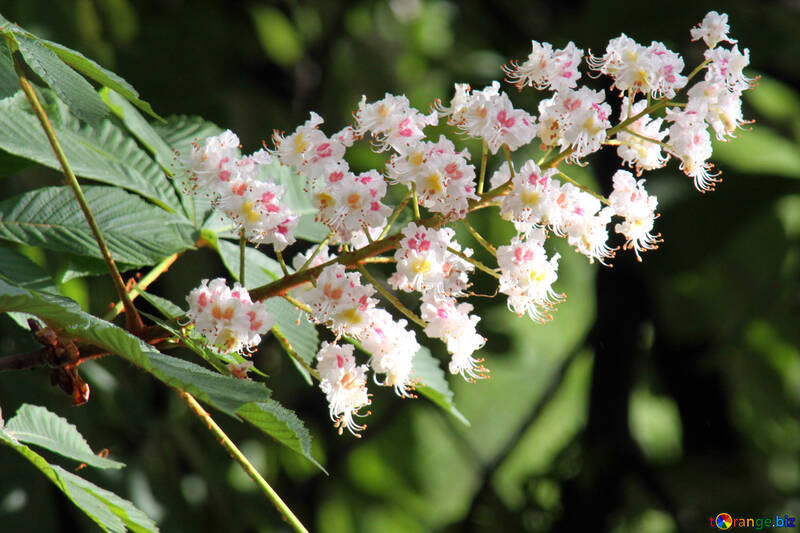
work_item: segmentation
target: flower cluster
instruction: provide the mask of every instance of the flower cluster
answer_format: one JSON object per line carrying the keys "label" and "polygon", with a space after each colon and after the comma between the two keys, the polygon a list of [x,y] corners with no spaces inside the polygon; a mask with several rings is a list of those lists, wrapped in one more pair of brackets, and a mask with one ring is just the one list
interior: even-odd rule
{"label": "flower cluster", "polygon": [[[700,192],[712,189],[718,180],[710,171],[711,130],[718,140],[729,140],[743,123],[740,94],[753,84],[743,73],[750,55],[728,36],[727,15],[710,12],[690,36],[707,44],[704,63],[685,75],[683,58],[658,41],[645,46],[622,34],[609,42],[603,54],[586,58],[590,70],[610,77],[621,110],[615,125],[607,92],[580,85],[582,50],[570,41],[562,50],[533,40],[529,58],[504,66],[507,82],[548,92],[538,101],[538,116],[514,107],[498,81],[478,91],[460,82],[447,106],[437,100],[428,115],[412,107],[405,96],[388,94],[372,103],[364,96],[354,114],[355,123],[329,136],[322,131],[323,119],[315,113],[293,132],[273,134],[274,149],[239,158],[237,137],[230,132],[208,139],[190,155],[194,181],[231,217],[252,242],[272,242],[278,252],[290,243],[296,218],[289,213],[281,184],[252,179],[257,170],[274,160],[297,170],[320,222],[330,229],[330,237],[316,247],[297,253],[292,263],[296,271],[275,290],[308,312],[310,320],[331,330],[335,342],[324,342],[317,356],[317,371],[336,427],[354,434],[366,427],[355,422],[370,401],[366,378],[370,371],[376,384],[393,388],[397,395],[411,398],[419,380],[413,365],[420,346],[408,320],[396,320],[374,297],[377,291],[430,338],[441,339],[450,355],[449,371],[472,381],[489,375],[478,353],[487,341],[476,329],[480,319],[464,299],[472,294],[470,277],[479,271],[495,278],[510,310],[538,322],[551,321],[554,307],[566,297],[556,289],[560,255],[548,250],[551,238],[561,238],[590,261],[607,265],[619,249],[630,250],[640,262],[644,252],[658,248],[662,236],[654,231],[658,199],[647,192],[641,173],[663,167],[674,156]],[[241,287],[229,291],[222,280],[213,280],[190,293],[190,317],[211,343],[227,350],[241,350],[253,344],[269,318],[256,310]],[[611,178],[611,193],[606,197],[569,178],[561,163],[586,164],[586,158],[606,146],[613,146],[626,170],[618,169]],[[497,206],[503,219],[513,223],[517,235],[495,248],[466,221],[471,210]],[[367,136],[377,152],[389,152],[384,168],[354,173],[346,159],[347,148]],[[429,140],[424,130],[442,118],[462,136],[480,140],[483,148],[479,175],[467,151],[443,135]],[[495,269],[476,259],[471,249],[462,247],[450,225],[458,220],[496,260]],[[394,292],[419,294],[418,308],[410,308],[365,270],[371,261],[395,264],[386,282]],[[512,152],[533,142],[544,152],[539,160],[513,161]],[[505,160],[489,177],[490,190],[483,192],[488,157],[502,150]],[[407,194],[395,209],[385,201],[391,186]],[[358,365],[351,345],[350,341],[371,354],[368,364]],[[414,219],[393,228],[410,202]],[[690,84],[705,69],[704,79]]]}
{"label": "flower cluster", "polygon": [[243,233],[248,241],[260,244],[271,244],[279,251],[296,241],[293,233],[299,219],[281,201],[286,188],[271,181],[262,181],[257,178],[260,168],[272,165],[272,157],[264,150],[260,150],[251,155],[240,158],[238,154],[239,138],[228,129],[218,136],[207,138],[203,145],[195,144],[189,160],[191,179],[194,183],[194,192],[201,192],[211,197],[212,201],[233,221],[237,229]]}
{"label": "flower cluster", "polygon": [[231,290],[223,278],[218,278],[211,281],[203,280],[200,286],[192,290],[186,299],[189,304],[187,316],[198,332],[214,347],[224,353],[238,352],[247,353],[261,342],[261,334],[265,333],[274,325],[274,319],[260,302],[252,302],[247,291],[236,282]]}

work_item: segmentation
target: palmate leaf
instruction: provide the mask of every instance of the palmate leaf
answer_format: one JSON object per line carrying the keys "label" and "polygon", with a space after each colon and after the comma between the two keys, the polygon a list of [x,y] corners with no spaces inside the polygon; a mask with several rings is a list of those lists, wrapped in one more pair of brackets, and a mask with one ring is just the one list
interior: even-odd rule
{"label": "palmate leaf", "polygon": [[[125,131],[108,118],[93,126],[83,123],[68,112],[65,105],[51,91],[41,90],[40,96],[68,161],[77,176],[121,187],[141,195],[168,211],[180,210],[181,204],[163,169],[150,158]],[[0,149],[57,170],[62,169],[33,111],[21,91],[14,96],[0,101]]]}
{"label": "palmate leaf", "polygon": [[[134,266],[151,265],[174,253],[194,246],[191,236],[191,227],[184,218],[167,212],[146,202],[139,197],[117,188],[101,186],[85,186],[82,190],[115,260]],[[100,258],[101,254],[88,224],[69,187],[45,187],[0,202],[0,237],[11,241],[79,255]]]}
{"label": "palmate leaf", "polygon": [[[13,448],[40,470],[60,490],[79,508],[91,518],[103,531],[115,533],[124,533],[129,530],[139,533],[159,531],[158,527],[149,517],[130,502],[56,465],[49,464],[46,460],[23,443],[23,439],[18,438],[20,433],[13,430],[13,426],[26,425],[25,420],[19,421],[20,413],[24,416],[30,415],[40,421],[54,419],[62,421],[74,431],[71,440],[79,439],[89,449],[83,438],[77,430],[61,418],[41,407],[24,405],[17,416],[9,421],[8,427],[4,428],[0,424],[0,442]],[[27,411],[27,415],[21,412]],[[96,459],[102,459],[94,455]]]}
{"label": "palmate leaf", "polygon": [[41,77],[77,117],[90,123],[95,124],[108,113],[108,108],[99,97],[90,83],[66,64],[38,39],[25,33],[14,32],[13,36],[26,63],[33,71]]}
{"label": "palmate leaf", "polygon": [[61,455],[98,468],[123,468],[125,464],[96,455],[74,425],[43,407],[23,404],[12,419],[8,421],[5,429],[7,434],[18,441],[39,446]]}
{"label": "palmate leaf", "polygon": [[[276,403],[270,397],[270,390],[262,383],[224,376],[184,360],[162,354],[143,341],[111,323],[100,319],[82,311],[74,301],[55,295],[35,291],[17,286],[0,279],[0,312],[24,311],[36,316],[52,327],[75,339],[107,350],[118,355],[151,374],[167,385],[189,392],[199,399],[232,416],[240,416],[291,449],[300,453],[314,464],[318,464],[311,455],[310,445],[301,422],[287,411],[275,408]],[[270,417],[260,413],[265,409],[263,405],[269,406]]]}

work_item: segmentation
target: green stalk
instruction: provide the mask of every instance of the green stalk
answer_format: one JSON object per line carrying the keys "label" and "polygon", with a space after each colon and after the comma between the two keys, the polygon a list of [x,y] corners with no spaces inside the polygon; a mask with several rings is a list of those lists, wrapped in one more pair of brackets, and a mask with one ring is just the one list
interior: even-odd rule
{"label": "green stalk", "polygon": [[472,227],[466,219],[461,220],[462,223],[477,242],[494,256],[496,256],[496,249],[482,236]]}
{"label": "green stalk", "polygon": [[606,205],[611,205],[608,199],[582,184],[571,178],[564,173],[560,171],[558,173],[567,181],[580,189],[596,198]]}
{"label": "green stalk", "polygon": [[245,266],[246,244],[245,230],[243,228],[240,233],[239,252],[240,250],[239,273],[239,281],[243,288],[245,285]]}
{"label": "green stalk", "polygon": [[416,183],[412,183],[413,201],[413,208],[415,220],[418,221],[420,220],[420,214],[418,198],[416,186]]}
{"label": "green stalk", "polygon": [[473,258],[468,256],[462,252],[451,247],[448,247],[447,250],[457,256],[472,264],[480,270],[498,279],[500,278],[500,274],[499,274],[494,270],[490,268],[481,262]]}
{"label": "green stalk", "polygon": [[504,144],[503,147],[506,158],[507,161],[511,179],[515,178],[515,173],[511,157],[511,153],[509,148],[508,145]]}
{"label": "green stalk", "polygon": [[488,145],[485,139],[482,143],[482,151],[480,172],[478,185],[477,190],[477,194],[480,195],[483,193],[485,175],[486,171],[488,156]]}
{"label": "green stalk", "polygon": [[276,249],[276,254],[284,276],[288,276],[289,272],[281,251],[277,250]]}
{"label": "green stalk", "polygon": [[[131,290],[128,294],[132,301],[172,265],[177,259],[180,253],[176,253],[162,261],[148,272]],[[118,315],[123,309],[123,304],[120,300],[103,317],[103,319],[109,321]]]}
{"label": "green stalk", "polygon": [[362,264],[357,267],[362,274],[378,291],[386,299],[393,305],[404,315],[418,325],[423,328],[427,327],[427,323],[409,309],[393,294],[379,283],[367,270]]}
{"label": "green stalk", "polygon": [[262,492],[273,504],[278,510],[286,521],[299,533],[308,533],[308,531],[275,491],[227,435],[216,423],[206,410],[202,407],[192,395],[184,391],[176,389],[194,414],[199,417],[204,424],[228,453],[241,467],[244,471],[255,483]]}
{"label": "green stalk", "polygon": [[109,271],[113,283],[126,314],[126,328],[136,335],[144,329],[144,325],[125,288],[125,284],[110,252],[106,242],[89,206],[75,175],[58,140],[50,121],[25,73],[18,46],[12,35],[6,33],[5,37],[13,57],[14,67],[21,86],[37,117],[60,164],[62,171],[70,186],[88,223]]}
{"label": "green stalk", "polygon": [[399,216],[411,198],[412,192],[413,191],[409,190],[404,197],[402,201],[398,205],[395,209],[393,213],[388,221],[386,226],[381,233],[378,238],[378,241],[386,237],[392,226]]}
{"label": "green stalk", "polygon": [[334,232],[330,232],[323,241],[320,242],[312,254],[304,263],[301,267],[297,272],[298,273],[302,272],[306,270],[313,260],[319,253],[323,247],[327,244],[334,234]]}

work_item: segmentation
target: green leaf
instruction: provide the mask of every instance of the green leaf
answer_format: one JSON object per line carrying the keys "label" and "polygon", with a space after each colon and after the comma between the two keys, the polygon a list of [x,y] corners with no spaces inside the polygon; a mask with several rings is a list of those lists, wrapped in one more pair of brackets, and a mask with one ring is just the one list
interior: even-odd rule
{"label": "green leaf", "polygon": [[61,455],[98,468],[123,468],[125,464],[98,456],[93,452],[86,441],[74,425],[43,407],[23,404],[12,419],[7,422],[6,433],[18,441],[39,446]]}
{"label": "green leaf", "polygon": [[0,247],[0,274],[20,286],[37,290],[58,293],[53,281],[49,274],[27,257],[12,249],[5,247]]}
{"label": "green leaf", "polygon": [[[247,246],[245,253],[245,272],[246,288],[254,288],[274,281],[283,276],[280,264],[257,249]],[[239,279],[240,250],[239,245],[220,238],[217,243],[217,250],[225,266],[235,279]]]}
{"label": "green leaf", "polygon": [[13,65],[13,61],[7,47],[4,43],[0,43],[0,98],[5,98],[14,95],[20,88],[20,84]]}
{"label": "green leaf", "polygon": [[[193,242],[190,236],[191,229],[186,220],[149,204],[140,198],[117,188],[101,186],[87,186],[83,188],[87,201],[102,232],[114,259],[126,264],[140,266],[154,264],[173,253],[193,247]],[[74,254],[100,258],[101,254],[88,224],[70,188],[65,186],[38,189],[0,202],[0,237],[16,242]]]}
{"label": "green leaf", "polygon": [[305,190],[304,179],[291,168],[277,163],[266,165],[259,170],[258,179],[269,180],[284,186],[287,190],[281,200],[293,213],[299,215],[300,219],[295,234],[298,237],[313,242],[321,242],[330,232],[328,227],[315,221],[318,210],[313,206],[310,193]]}
{"label": "green leaf", "polygon": [[21,33],[15,33],[14,37],[19,45],[19,49],[27,65],[46,82],[67,105],[72,113],[77,117],[93,124],[97,122],[108,113],[108,109],[90,84],[79,74],[67,65],[38,39]]}
{"label": "green leaf", "polygon": [[129,101],[113,90],[106,87],[100,90],[100,97],[109,107],[115,115],[119,117],[128,129],[137,139],[143,145],[147,148],[154,157],[155,161],[169,174],[175,174],[176,157],[173,150]]}
{"label": "green leaf", "polygon": [[275,318],[277,325],[290,343],[295,352],[307,363],[311,363],[318,352],[319,340],[317,328],[308,319],[308,314],[284,299],[279,297],[269,298],[265,303],[267,309]]}
{"label": "green leaf", "polygon": [[0,425],[0,441],[17,451],[37,468],[79,508],[101,527],[104,532],[125,533],[127,528],[138,533],[150,532],[158,533],[158,527],[152,520],[130,502],[77,476],[56,465],[50,465],[43,457],[15,438],[13,434]]}
{"label": "green leaf", "polygon": [[291,411],[282,406],[277,402],[271,399],[267,401],[247,404],[237,412],[240,416],[285,446],[303,456],[324,471],[323,467],[314,459],[311,453],[311,441],[309,432],[300,419]]}
{"label": "green leaf", "polygon": [[[49,117],[66,157],[77,176],[121,187],[141,195],[169,211],[177,211],[181,205],[171,184],[158,164],[151,159],[124,130],[109,119],[102,120],[94,127],[81,122],[67,112],[66,107],[50,91],[42,90],[39,97],[47,109]],[[19,156],[60,171],[61,167],[36,117],[32,112],[24,95],[21,91],[14,96],[0,101],[0,148],[14,155]]]}
{"label": "green leaf", "polygon": [[728,167],[739,172],[760,175],[771,175],[795,178],[800,178],[800,147],[795,143],[777,133],[772,129],[765,126],[760,126],[750,131],[743,132],[740,138],[731,140],[727,142],[714,142],[714,160],[720,162],[723,172]]}
{"label": "green leaf", "polygon": [[[105,349],[120,356],[153,375],[166,384],[188,392],[199,399],[232,416],[240,416],[282,443],[293,442],[290,448],[301,453],[317,465],[304,443],[307,436],[299,430],[303,427],[293,414],[289,416],[270,399],[270,391],[263,383],[224,376],[184,360],[168,356],[158,352],[145,342],[116,326],[82,311],[74,301],[54,295],[34,291],[10,284],[0,278],[0,312],[17,311],[26,311],[40,318],[53,328],[62,330],[68,336]],[[270,407],[257,407],[252,404],[263,404]],[[271,412],[271,418],[260,411]]]}
{"label": "green leaf", "polygon": [[54,42],[43,40],[40,41],[57,55],[60,59],[82,74],[115,91],[146,113],[159,120],[164,120],[153,111],[150,104],[138,98],[139,94],[128,82],[116,74],[102,67],[95,62],[76,51]]}
{"label": "green leaf", "polygon": [[171,301],[167,299],[145,291],[140,291],[140,296],[154,307],[165,317],[170,320],[175,319],[181,316],[185,315],[185,311]]}
{"label": "green leaf", "polygon": [[415,355],[413,361],[413,375],[419,382],[415,390],[426,397],[466,425],[470,425],[469,421],[457,410],[453,402],[453,393],[450,389],[443,370],[439,367],[439,361],[433,357],[429,349],[422,347]]}

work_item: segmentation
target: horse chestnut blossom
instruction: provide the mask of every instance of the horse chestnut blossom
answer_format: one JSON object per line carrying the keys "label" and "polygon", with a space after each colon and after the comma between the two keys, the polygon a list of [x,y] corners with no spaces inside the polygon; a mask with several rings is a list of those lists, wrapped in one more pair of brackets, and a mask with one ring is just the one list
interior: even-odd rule
{"label": "horse chestnut blossom", "polygon": [[366,381],[367,366],[356,364],[352,345],[341,345],[324,342],[317,355],[317,369],[320,375],[320,388],[325,395],[329,405],[330,416],[341,435],[345,429],[355,436],[360,436],[357,432],[362,430],[367,426],[357,424],[354,417],[359,415],[359,410],[370,403],[369,395],[366,388]]}
{"label": "horse chestnut blossom", "polygon": [[[745,123],[740,95],[754,84],[744,73],[750,53],[730,37],[727,15],[710,11],[690,36],[707,44],[703,63],[686,75],[683,58],[658,41],[645,46],[622,34],[610,40],[602,55],[587,57],[590,79],[607,74],[615,90],[608,93],[581,83],[582,50],[571,41],[562,49],[535,41],[525,62],[511,61],[502,69],[516,88],[542,91],[534,114],[515,106],[496,80],[480,91],[458,82],[446,107],[437,99],[427,115],[411,106],[407,96],[387,94],[376,102],[362,96],[351,124],[330,135],[323,131],[324,119],[314,112],[290,134],[273,133],[274,149],[239,157],[239,139],[230,130],[195,145],[189,160],[194,192],[204,192],[232,222],[242,238],[257,244],[272,244],[285,276],[252,292],[260,299],[281,295],[307,313],[309,321],[329,329],[336,342],[323,342],[310,373],[318,377],[336,427],[356,435],[365,428],[354,420],[371,401],[366,386],[370,371],[376,384],[393,388],[402,399],[426,394],[425,377],[417,374],[421,334],[442,341],[450,357],[448,370],[471,382],[489,376],[480,353],[486,341],[476,328],[481,319],[467,301],[476,275],[493,277],[510,311],[540,323],[552,320],[556,305],[567,297],[558,290],[560,255],[548,249],[559,238],[590,261],[608,265],[619,250],[632,251],[639,262],[663,240],[656,230],[658,199],[647,192],[642,173],[666,166],[672,158],[700,192],[710,192],[721,180],[712,170],[711,131],[719,141],[731,140]],[[273,320],[238,284],[232,290],[219,278],[190,292],[188,317],[206,341],[223,351],[252,350]],[[615,149],[622,167],[609,178],[611,194],[604,196],[569,177],[569,164],[586,165],[593,154],[607,147]],[[316,220],[330,231],[320,243],[303,250],[297,242],[298,216],[292,212],[293,195],[303,194],[316,211]],[[513,225],[515,235],[496,248],[469,223],[472,211],[498,206],[501,218]],[[380,168],[351,170],[347,150],[366,136],[376,152],[389,152]],[[465,228],[497,264],[486,264],[458,240],[454,225]],[[296,183],[269,179],[276,163],[294,168]],[[391,263],[385,283],[371,275],[372,263]],[[456,135],[427,136],[443,117]],[[482,153],[478,159],[461,142],[464,136],[481,141]],[[483,190],[490,155],[500,152],[504,162],[493,160],[488,192]],[[279,252],[290,246],[294,255],[291,273]],[[405,318],[397,320],[376,298],[376,293]],[[512,153],[531,144],[543,153],[534,157],[532,149],[517,157]],[[359,366],[352,344],[368,354]],[[621,109],[614,124],[611,107]],[[401,293],[418,293],[417,300]]]}
{"label": "horse chestnut blossom", "polygon": [[267,333],[274,323],[274,319],[260,302],[252,302],[247,291],[236,282],[231,290],[223,278],[218,278],[211,281],[203,280],[200,286],[192,290],[187,297],[189,308],[186,314],[194,328],[214,347],[224,353],[238,352],[246,353],[261,342],[261,334]]}

